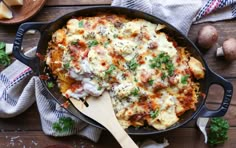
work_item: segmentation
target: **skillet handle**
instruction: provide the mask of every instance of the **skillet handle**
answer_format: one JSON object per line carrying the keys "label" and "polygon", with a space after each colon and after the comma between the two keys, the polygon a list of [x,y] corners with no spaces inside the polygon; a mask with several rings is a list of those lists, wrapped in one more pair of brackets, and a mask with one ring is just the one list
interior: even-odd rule
{"label": "skillet handle", "polygon": [[13,47],[13,54],[15,57],[17,59],[23,63],[28,66],[35,72],[38,66],[37,65],[39,64],[39,60],[37,56],[32,57],[28,57],[24,55],[24,54],[21,50],[23,37],[25,32],[31,29],[33,29],[39,31],[42,36],[42,31],[43,31],[47,24],[48,23],[38,23],[35,22],[31,23],[25,23],[19,26],[18,31],[17,30],[16,36]]}
{"label": "skillet handle", "polygon": [[209,71],[210,73],[208,77],[207,78],[207,85],[208,89],[213,84],[217,84],[223,87],[224,91],[224,94],[222,102],[220,107],[216,110],[209,110],[204,104],[199,114],[199,117],[219,117],[224,116],[228,109],[230,104],[233,92],[233,87],[231,83],[227,80],[211,71]]}

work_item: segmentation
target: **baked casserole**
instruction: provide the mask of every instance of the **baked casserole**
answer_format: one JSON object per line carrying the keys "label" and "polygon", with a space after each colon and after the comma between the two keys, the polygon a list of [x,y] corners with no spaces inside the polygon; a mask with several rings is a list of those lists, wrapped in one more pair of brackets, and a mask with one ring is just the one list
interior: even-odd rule
{"label": "baked casserole", "polygon": [[57,83],[63,96],[67,98],[82,99],[86,100],[87,96],[100,96],[105,90],[109,92],[112,99],[113,106],[116,116],[120,123],[125,128],[131,126],[138,127],[147,125],[153,127],[158,130],[163,130],[173,125],[178,122],[180,116],[187,111],[196,109],[195,105],[198,101],[198,96],[200,95],[198,80],[204,78],[204,69],[200,61],[190,55],[185,47],[181,47],[170,37],[164,32],[165,26],[161,24],[154,24],[142,19],[130,19],[122,15],[106,14],[101,14],[93,17],[76,17],[71,19],[60,29],[53,33],[52,39],[48,44],[48,51],[46,57],[46,63],[55,77],[57,77]]}

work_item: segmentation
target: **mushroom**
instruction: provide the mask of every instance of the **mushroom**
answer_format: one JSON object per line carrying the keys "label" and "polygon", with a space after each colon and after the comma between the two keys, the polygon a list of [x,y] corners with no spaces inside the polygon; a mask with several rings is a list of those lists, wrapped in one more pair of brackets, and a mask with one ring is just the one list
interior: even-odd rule
{"label": "mushroom", "polygon": [[223,42],[223,46],[218,48],[216,52],[216,56],[218,57],[220,56],[224,56],[226,60],[231,61],[236,60],[236,39],[234,38],[231,38],[227,39],[227,40]]}
{"label": "mushroom", "polygon": [[218,33],[215,27],[210,25],[205,25],[207,26],[203,26],[199,31],[198,34],[197,43],[199,46],[200,47],[204,49],[208,49],[210,48],[217,42],[218,38]]}

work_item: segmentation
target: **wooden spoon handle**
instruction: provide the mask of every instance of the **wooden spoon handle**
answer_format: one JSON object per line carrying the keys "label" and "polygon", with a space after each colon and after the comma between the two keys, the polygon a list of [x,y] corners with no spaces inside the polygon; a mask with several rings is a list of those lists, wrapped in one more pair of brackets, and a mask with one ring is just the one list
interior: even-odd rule
{"label": "wooden spoon handle", "polygon": [[[116,122],[109,122],[109,118],[108,121],[107,120],[106,125],[104,125],[110,132],[115,138],[118,141],[122,148],[138,148],[138,147],[135,143],[125,131],[121,126],[118,121]],[[116,120],[118,119],[114,119],[112,120]]]}

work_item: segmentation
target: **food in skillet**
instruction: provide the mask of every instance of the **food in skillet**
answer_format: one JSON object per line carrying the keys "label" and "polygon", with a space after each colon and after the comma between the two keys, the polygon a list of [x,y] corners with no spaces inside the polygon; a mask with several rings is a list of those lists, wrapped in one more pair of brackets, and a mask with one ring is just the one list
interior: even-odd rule
{"label": "food in skillet", "polygon": [[132,126],[137,127],[147,125],[151,126],[159,130],[165,129],[178,122],[180,116],[187,110],[195,110],[198,96],[200,93],[198,79],[204,78],[204,69],[202,65],[198,60],[191,56],[184,47],[179,47],[176,42],[169,37],[162,30],[166,26],[159,24],[154,24],[142,19],[129,19],[124,16],[107,14],[90,17],[81,17],[70,19],[65,26],[53,33],[52,39],[49,43],[46,59],[46,63],[51,70],[53,75],[57,77],[57,83],[64,97],[77,99],[82,98],[86,99],[87,96],[100,96],[105,90],[109,91],[111,96],[114,110],[121,125],[125,128]]}

